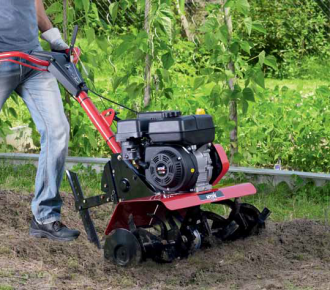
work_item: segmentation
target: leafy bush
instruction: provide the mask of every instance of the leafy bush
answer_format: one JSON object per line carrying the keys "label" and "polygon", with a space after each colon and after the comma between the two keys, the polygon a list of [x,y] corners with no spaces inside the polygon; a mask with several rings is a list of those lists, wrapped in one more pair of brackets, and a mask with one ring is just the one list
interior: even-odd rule
{"label": "leafy bush", "polygon": [[330,160],[329,153],[330,118],[329,114],[330,104],[330,91],[328,86],[322,86],[316,90],[315,94],[305,95],[301,95],[296,91],[290,90],[286,87],[278,88],[274,90],[266,90],[263,94],[259,94],[256,102],[251,107],[246,117],[241,122],[241,127],[239,133],[241,148],[241,162],[244,164],[267,166],[274,164],[280,159],[285,168],[313,172],[322,171],[329,172]]}
{"label": "leafy bush", "polygon": [[251,53],[255,55],[264,49],[267,53],[275,56],[280,64],[280,70],[274,73],[275,75],[282,78],[293,77],[298,77],[294,70],[304,64],[303,60],[308,56],[319,56],[319,59],[324,60],[329,59],[330,55],[329,33],[330,25],[329,19],[325,16],[315,0],[304,0],[300,1],[296,0],[269,1],[264,0],[251,1],[251,13],[253,18],[260,21],[267,31],[267,35],[252,35],[252,41],[256,44]]}
{"label": "leafy bush", "polygon": [[[273,56],[266,56],[265,51],[274,55],[283,62],[286,68],[279,71],[281,75],[307,74],[311,65],[311,72],[319,70],[318,75],[328,75],[311,57],[308,62],[301,57],[311,54],[329,55],[325,34],[327,23],[312,0],[305,0],[299,11],[291,5],[299,5],[294,0],[276,1],[250,1],[252,6],[252,18],[247,13],[248,7],[245,0],[228,2],[234,12],[234,35],[228,42],[228,32],[221,19],[219,4],[207,6],[207,15],[204,23],[197,31],[200,43],[186,42],[179,33],[180,24],[171,8],[171,1],[156,1],[152,14],[153,36],[153,46],[148,46],[148,37],[142,28],[143,16],[143,1],[115,1],[109,6],[107,1],[91,2],[87,0],[74,0],[69,9],[70,30],[73,23],[79,23],[81,27],[77,42],[83,53],[81,57],[88,74],[90,88],[93,88],[92,81],[96,81],[99,92],[120,103],[138,110],[142,110],[144,80],[143,79],[145,53],[152,53],[154,62],[152,74],[152,102],[147,110],[162,110],[179,109],[185,114],[194,114],[197,108],[203,108],[214,117],[216,128],[216,140],[229,149],[230,143],[228,136],[234,125],[228,118],[228,103],[232,100],[237,101],[239,113],[239,139],[240,153],[237,160],[242,165],[271,167],[280,158],[283,165],[289,168],[310,171],[329,171],[328,143],[329,129],[329,89],[323,86],[310,96],[302,96],[297,92],[284,88],[272,90],[264,90],[264,80],[263,76],[264,64],[276,69],[276,62]],[[70,144],[70,154],[81,156],[108,156],[110,151],[78,104],[74,102],[72,106],[66,105],[65,110],[72,113],[72,134]],[[10,124],[9,120],[18,119],[24,123],[28,123],[34,130],[34,139],[37,143],[37,134],[28,113],[21,117],[14,108],[17,104],[6,106],[3,112],[7,120],[0,120],[0,134],[4,135]],[[60,25],[63,19],[61,15],[62,6],[59,0],[48,0],[48,12],[56,24]],[[229,91],[225,84],[233,75],[227,64],[232,61],[239,79],[233,91]],[[114,104],[122,119],[134,117],[131,113]],[[100,110],[113,106],[96,98],[92,98]],[[301,70],[290,72],[295,68],[291,64],[301,58]],[[109,18],[104,18],[104,8],[109,10]],[[130,22],[130,15],[136,15],[136,22]],[[80,66],[83,75],[87,79],[85,70]],[[267,35],[262,25],[266,26]]]}
{"label": "leafy bush", "polygon": [[292,78],[296,78],[308,80],[317,80],[330,81],[330,76],[329,72],[330,68],[330,59],[325,58],[321,55],[322,56],[306,56],[296,60],[290,61],[286,59],[282,65],[282,74],[283,74]]}

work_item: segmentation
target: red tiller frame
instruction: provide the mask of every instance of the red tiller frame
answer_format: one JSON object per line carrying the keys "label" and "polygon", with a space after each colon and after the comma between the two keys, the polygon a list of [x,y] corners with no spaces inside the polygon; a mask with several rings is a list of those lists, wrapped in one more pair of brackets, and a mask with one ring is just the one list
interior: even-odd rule
{"label": "red tiller frame", "polygon": [[[115,135],[111,129],[111,126],[116,112],[112,109],[108,109],[102,113],[100,113],[88,95],[85,91],[81,91],[78,96],[74,96],[83,109],[86,113],[91,121],[100,133],[103,138],[114,154],[115,153],[121,153],[121,147],[119,143],[115,139]],[[44,60],[39,59],[31,55],[22,52],[15,51],[9,52],[0,53],[0,62],[10,62],[18,64],[35,70],[42,71],[48,71],[48,67],[51,65],[50,61]],[[76,64],[78,62],[80,54],[80,50],[75,47],[72,62]],[[22,62],[22,58],[23,59],[35,65],[35,66]],[[11,58],[19,58],[17,59],[13,59]]]}

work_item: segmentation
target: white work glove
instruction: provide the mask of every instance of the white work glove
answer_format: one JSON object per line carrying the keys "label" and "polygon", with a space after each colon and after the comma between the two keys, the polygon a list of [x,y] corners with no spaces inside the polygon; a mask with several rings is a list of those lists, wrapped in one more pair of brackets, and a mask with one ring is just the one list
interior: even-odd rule
{"label": "white work glove", "polygon": [[69,48],[69,47],[64,41],[62,38],[60,31],[56,28],[52,28],[46,31],[41,34],[41,38],[49,43],[51,47],[51,50],[56,51],[63,51]]}

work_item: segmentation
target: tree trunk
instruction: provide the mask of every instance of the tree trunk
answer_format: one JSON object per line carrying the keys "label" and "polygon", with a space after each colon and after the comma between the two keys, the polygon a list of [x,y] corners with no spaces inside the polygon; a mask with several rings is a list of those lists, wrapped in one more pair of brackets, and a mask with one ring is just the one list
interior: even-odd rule
{"label": "tree trunk", "polygon": [[180,8],[180,4],[179,0],[176,0],[176,7],[181,20],[181,23],[184,30],[186,36],[189,41],[193,41],[194,39],[194,37],[189,28],[189,24],[187,19],[185,15],[182,12]]}
{"label": "tree trunk", "polygon": [[[236,100],[231,100],[229,104],[229,120],[234,121],[235,125],[234,129],[230,131],[230,163],[234,165],[234,155],[239,152],[238,151],[238,129],[237,108],[237,104]],[[230,12],[230,8],[224,8],[223,7],[224,15],[224,19],[228,30],[229,38],[228,42],[230,43],[231,41],[232,35],[233,33],[232,20]],[[231,91],[234,91],[235,80],[235,76],[234,78],[229,79],[228,84]],[[235,69],[234,64],[231,60],[228,65],[228,69],[235,75]],[[224,6],[227,1],[228,0],[223,0],[225,1],[221,1],[224,7]]]}
{"label": "tree trunk", "polygon": [[[66,43],[68,43],[68,38],[67,19],[67,0],[63,0],[63,38]],[[65,105],[68,104],[70,108],[71,106],[71,100],[70,95],[66,90],[65,92]],[[71,129],[71,113],[70,111],[66,111],[65,113]],[[70,131],[71,133],[71,130]]]}
{"label": "tree trunk", "polygon": [[67,0],[63,0],[63,35],[64,41],[68,42],[67,41],[68,39],[67,28]]}
{"label": "tree trunk", "polygon": [[[152,62],[151,57],[151,53],[147,53],[146,55],[145,62],[145,68],[144,79],[145,83],[144,94],[144,107],[146,107],[150,104],[151,96],[151,68]],[[150,29],[150,24],[151,4],[151,0],[145,0],[145,15],[144,28],[147,33],[149,37],[148,43],[149,49],[150,47],[151,40]]]}

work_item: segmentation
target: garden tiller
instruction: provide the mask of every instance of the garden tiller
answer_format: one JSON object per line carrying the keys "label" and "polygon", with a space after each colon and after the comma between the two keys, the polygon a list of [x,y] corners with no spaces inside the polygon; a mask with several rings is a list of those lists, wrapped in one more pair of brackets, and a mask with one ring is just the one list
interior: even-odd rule
{"label": "garden tiller", "polygon": [[[224,241],[245,237],[257,232],[263,227],[270,212],[266,207],[261,213],[252,205],[240,202],[240,197],[256,194],[256,188],[250,183],[246,183],[224,187],[216,186],[229,169],[229,163],[225,152],[221,145],[213,144],[215,136],[215,129],[211,115],[182,115],[180,111],[166,111],[137,113],[136,119],[120,120],[115,110],[111,108],[99,113],[88,95],[89,89],[76,67],[80,52],[74,45],[77,32],[76,26],[70,49],[65,52],[36,52],[31,55],[19,52],[0,53],[0,62],[11,61],[37,70],[51,72],[82,107],[113,153],[104,168],[101,184],[102,194],[85,199],[76,174],[67,170],[67,176],[74,194],[76,207],[80,214],[89,240],[99,248],[103,248],[105,257],[120,265],[125,265],[148,258],[161,262],[169,262],[178,257],[184,257],[202,247],[210,244],[214,237]],[[95,229],[88,208],[111,202],[116,205],[105,232],[105,238],[102,247]],[[207,203],[220,210],[231,213],[223,216],[205,209]],[[117,131],[115,135],[111,129],[112,122],[117,122]],[[21,59],[28,61],[23,63]]]}

